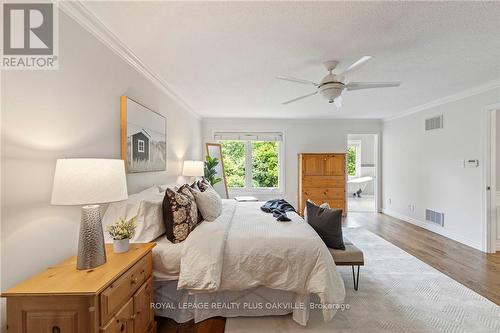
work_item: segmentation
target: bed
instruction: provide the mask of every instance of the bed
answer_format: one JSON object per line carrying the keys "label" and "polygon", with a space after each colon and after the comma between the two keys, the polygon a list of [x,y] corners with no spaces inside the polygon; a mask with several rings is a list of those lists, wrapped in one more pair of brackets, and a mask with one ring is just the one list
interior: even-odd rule
{"label": "bed", "polygon": [[[154,240],[157,244],[153,251],[153,272],[155,280],[155,315],[171,318],[180,323],[193,319],[197,322],[212,317],[256,316],[293,314],[293,320],[302,325],[307,325],[310,301],[314,301],[322,310],[325,322],[331,320],[345,297],[344,285],[327,248],[311,227],[296,213],[288,213],[291,222],[278,222],[273,216],[260,210],[261,202],[238,202],[234,200],[223,200],[223,213],[213,222],[202,222],[182,243],[172,244],[163,235]],[[110,223],[110,215],[107,211],[103,224]],[[110,208],[116,214],[116,209]]]}

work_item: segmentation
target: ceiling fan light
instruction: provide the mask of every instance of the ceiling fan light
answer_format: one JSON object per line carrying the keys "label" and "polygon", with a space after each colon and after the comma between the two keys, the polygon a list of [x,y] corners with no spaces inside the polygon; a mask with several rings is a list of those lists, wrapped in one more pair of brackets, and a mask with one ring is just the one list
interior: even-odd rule
{"label": "ceiling fan light", "polygon": [[339,96],[342,92],[345,86],[341,83],[327,83],[319,88],[320,93],[323,97],[329,101],[332,101]]}

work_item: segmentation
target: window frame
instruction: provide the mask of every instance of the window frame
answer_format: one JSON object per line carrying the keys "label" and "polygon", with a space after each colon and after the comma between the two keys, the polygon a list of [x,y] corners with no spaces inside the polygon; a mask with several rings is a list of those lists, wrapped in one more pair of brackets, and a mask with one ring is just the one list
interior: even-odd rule
{"label": "window frame", "polygon": [[[237,139],[219,139],[215,138],[215,133],[219,133],[222,131],[214,131],[213,136],[214,140],[221,145],[221,141],[241,141],[245,143],[245,178],[244,187],[231,187],[227,183],[228,189],[232,195],[270,194],[276,195],[285,193],[285,173],[284,169],[285,153],[285,141],[284,132],[279,132],[283,140],[279,141],[278,158],[278,187],[269,188],[265,187],[253,187],[252,182],[252,141],[270,141],[272,140]],[[231,131],[231,133],[248,133],[248,131]],[[256,135],[269,132],[250,132]]]}
{"label": "window frame", "polygon": [[[137,151],[140,153],[145,153],[145,140],[138,139],[137,142]],[[141,143],[142,145],[142,150],[141,147]]]}
{"label": "window frame", "polygon": [[361,160],[362,156],[361,155],[362,146],[362,142],[363,141],[355,139],[357,140],[348,140],[347,148],[354,147],[355,149],[355,171],[356,171],[355,175],[348,175],[348,178],[357,178],[361,177]]}

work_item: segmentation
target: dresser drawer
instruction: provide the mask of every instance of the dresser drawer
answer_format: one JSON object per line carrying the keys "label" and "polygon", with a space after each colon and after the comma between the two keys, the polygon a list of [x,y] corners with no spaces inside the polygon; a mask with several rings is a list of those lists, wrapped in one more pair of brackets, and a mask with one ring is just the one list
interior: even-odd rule
{"label": "dresser drawer", "polygon": [[121,276],[100,294],[100,302],[101,324],[108,322],[118,310],[151,275],[152,273],[152,255],[149,253],[135,264],[134,266]]}
{"label": "dresser drawer", "polygon": [[345,180],[344,176],[303,176],[302,181],[302,189],[311,188],[345,188]]}
{"label": "dresser drawer", "polygon": [[303,191],[303,195],[306,199],[310,198],[333,199],[343,199],[345,195],[344,190],[343,188],[305,188]]}
{"label": "dresser drawer", "polygon": [[101,333],[134,333],[134,314],[133,299],[130,299],[103,328],[100,329]]}

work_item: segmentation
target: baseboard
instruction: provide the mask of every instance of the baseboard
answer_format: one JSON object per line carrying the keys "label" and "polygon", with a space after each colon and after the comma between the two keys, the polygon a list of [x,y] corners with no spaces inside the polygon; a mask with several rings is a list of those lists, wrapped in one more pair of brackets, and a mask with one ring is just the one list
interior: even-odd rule
{"label": "baseboard", "polygon": [[411,224],[418,226],[453,240],[481,251],[483,251],[482,244],[472,241],[454,233],[442,227],[433,225],[423,221],[401,214],[392,210],[386,209],[382,209],[382,213],[398,219]]}

